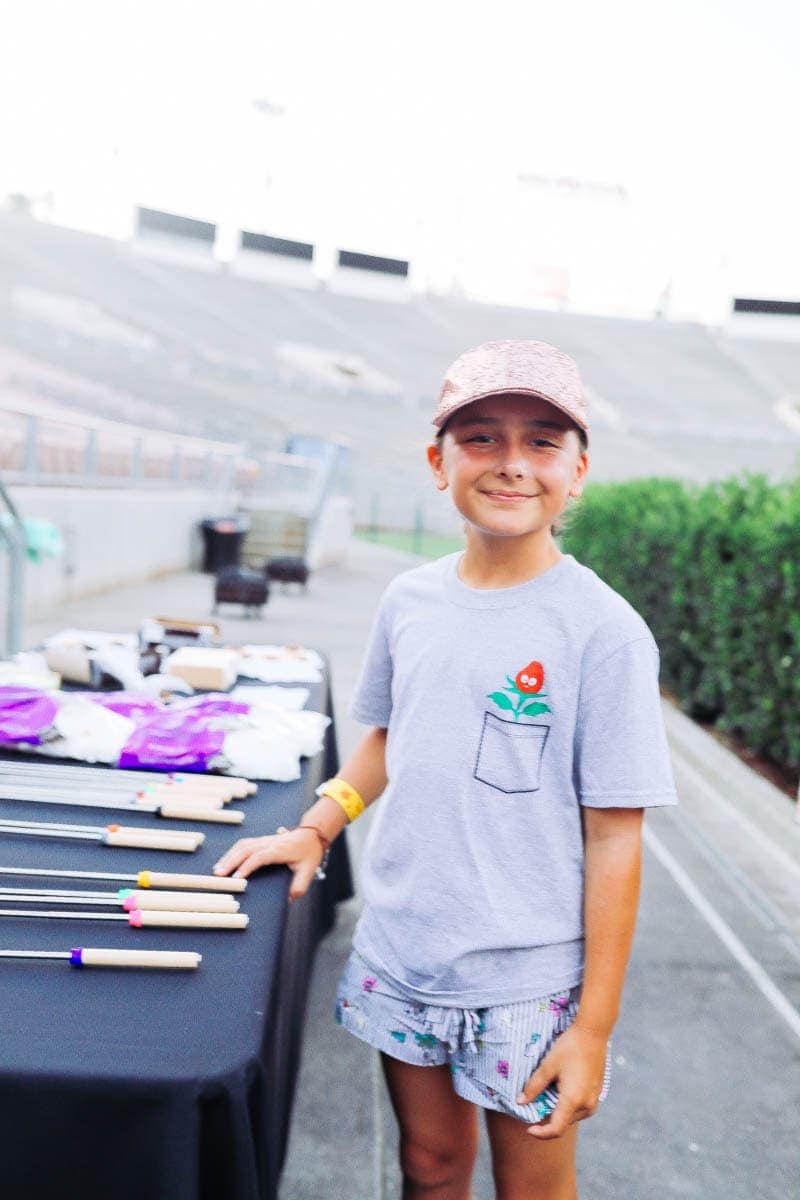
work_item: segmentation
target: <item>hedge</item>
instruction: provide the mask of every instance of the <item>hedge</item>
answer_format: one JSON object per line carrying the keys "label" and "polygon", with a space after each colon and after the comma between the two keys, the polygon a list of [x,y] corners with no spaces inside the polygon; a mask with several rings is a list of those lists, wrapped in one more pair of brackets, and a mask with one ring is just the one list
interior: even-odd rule
{"label": "hedge", "polygon": [[661,651],[661,680],[675,692],[684,711],[738,738],[747,748],[791,769],[800,765],[800,478],[771,484],[764,475],[747,473],[701,486],[661,478],[588,485],[577,507],[570,512],[561,545],[629,600],[649,624]]}

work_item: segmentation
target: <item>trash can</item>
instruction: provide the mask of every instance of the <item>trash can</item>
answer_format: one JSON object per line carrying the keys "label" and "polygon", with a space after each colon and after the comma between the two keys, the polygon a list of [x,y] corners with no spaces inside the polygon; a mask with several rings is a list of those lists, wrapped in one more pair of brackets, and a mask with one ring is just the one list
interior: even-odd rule
{"label": "trash can", "polygon": [[204,547],[203,570],[208,573],[215,573],[224,566],[238,566],[243,539],[249,528],[249,522],[241,516],[208,518],[200,523]]}

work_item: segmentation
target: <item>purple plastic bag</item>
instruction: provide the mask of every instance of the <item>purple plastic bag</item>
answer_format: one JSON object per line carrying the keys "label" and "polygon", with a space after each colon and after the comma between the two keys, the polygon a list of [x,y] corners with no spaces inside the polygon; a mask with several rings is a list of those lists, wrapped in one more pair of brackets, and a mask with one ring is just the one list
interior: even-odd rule
{"label": "purple plastic bag", "polygon": [[219,712],[204,712],[201,705],[194,705],[187,711],[183,703],[172,706],[139,726],[128,740],[123,748],[118,765],[124,769],[178,770],[192,772],[206,771],[210,760],[218,755],[224,743],[225,731],[208,728],[210,721]]}
{"label": "purple plastic bag", "polygon": [[58,710],[58,705],[49,694],[33,688],[17,687],[0,687],[0,741],[36,745],[41,744],[44,732],[52,727],[53,720]]}
{"label": "purple plastic bag", "polygon": [[165,729],[154,722],[136,730],[123,747],[118,764],[121,769],[140,769],[170,771],[203,772],[207,770],[209,762],[218,755],[224,742],[224,731],[197,728],[188,730]]}
{"label": "purple plastic bag", "polygon": [[222,715],[239,714],[246,714],[249,710],[249,705],[231,700],[229,696],[222,693],[207,693],[202,695],[182,699],[173,703],[169,707],[169,712],[179,712],[191,717],[197,716],[206,719]]}
{"label": "purple plastic bag", "polygon": [[133,721],[137,725],[144,721],[148,721],[165,710],[165,706],[160,702],[145,694],[123,691],[118,691],[107,693],[79,693],[82,698],[88,699],[97,704]]}

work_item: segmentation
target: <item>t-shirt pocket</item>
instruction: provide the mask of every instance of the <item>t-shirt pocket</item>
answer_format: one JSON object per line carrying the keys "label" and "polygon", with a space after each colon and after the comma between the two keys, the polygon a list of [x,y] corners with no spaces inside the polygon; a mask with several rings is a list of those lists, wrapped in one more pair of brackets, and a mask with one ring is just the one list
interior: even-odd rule
{"label": "t-shirt pocket", "polygon": [[541,764],[544,749],[549,732],[549,725],[507,720],[489,711],[485,713],[474,773],[476,779],[504,793],[517,793],[535,791],[540,787]]}

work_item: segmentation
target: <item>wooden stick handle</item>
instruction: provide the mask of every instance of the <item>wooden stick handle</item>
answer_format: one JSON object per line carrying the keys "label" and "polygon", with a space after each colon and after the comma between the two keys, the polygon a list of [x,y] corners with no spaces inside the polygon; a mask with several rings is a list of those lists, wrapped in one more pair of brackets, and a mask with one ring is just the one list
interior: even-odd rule
{"label": "wooden stick handle", "polygon": [[219,776],[203,774],[185,773],[181,775],[176,772],[176,781],[184,782],[190,779],[197,781],[213,790],[218,787],[222,790],[230,790],[233,798],[242,798],[257,793],[258,785],[245,778],[229,776]]}
{"label": "wooden stick handle", "polygon": [[145,806],[157,803],[175,808],[201,806],[205,809],[223,809],[226,802],[220,797],[197,790],[172,787],[157,787],[138,793],[134,803]]}
{"label": "wooden stick handle", "polygon": [[197,850],[198,844],[194,838],[187,838],[179,841],[172,837],[165,837],[159,841],[155,840],[150,832],[131,829],[116,828],[105,832],[103,841],[107,845],[117,847],[124,847],[170,851],[193,852]]}
{"label": "wooden stick handle", "polygon": [[217,913],[162,911],[146,911],[134,910],[129,915],[129,923],[136,928],[147,927],[159,927],[180,928],[189,927],[211,929],[245,929],[250,921],[248,915],[240,912],[234,913]]}
{"label": "wooden stick handle", "polygon": [[121,889],[120,896],[126,911],[139,910],[192,911],[201,912],[237,912],[241,905],[230,894],[214,893]]}
{"label": "wooden stick handle", "polygon": [[202,956],[195,952],[119,949],[81,948],[72,951],[70,961],[76,966],[168,969],[196,969],[202,960]]}
{"label": "wooden stick handle", "polygon": [[186,792],[201,794],[211,797],[219,798],[223,802],[227,802],[233,798],[239,798],[242,794],[242,790],[222,779],[218,780],[212,778],[194,775],[180,780],[173,780],[153,786],[169,790],[174,794]]}
{"label": "wooden stick handle", "polygon": [[137,883],[140,888],[156,887],[167,888],[195,889],[233,893],[240,893],[245,891],[247,887],[247,882],[246,878],[209,876],[189,874],[143,871],[138,874]]}
{"label": "wooden stick handle", "polygon": [[198,801],[195,805],[183,804],[162,804],[159,810],[161,817],[171,819],[193,820],[217,823],[242,824],[245,815],[241,810],[225,809],[212,809]]}
{"label": "wooden stick handle", "polygon": [[109,830],[153,839],[159,843],[170,842],[191,842],[198,847],[204,843],[206,835],[202,832],[190,829],[172,829],[163,827],[145,826],[128,827],[115,823],[107,826]]}

